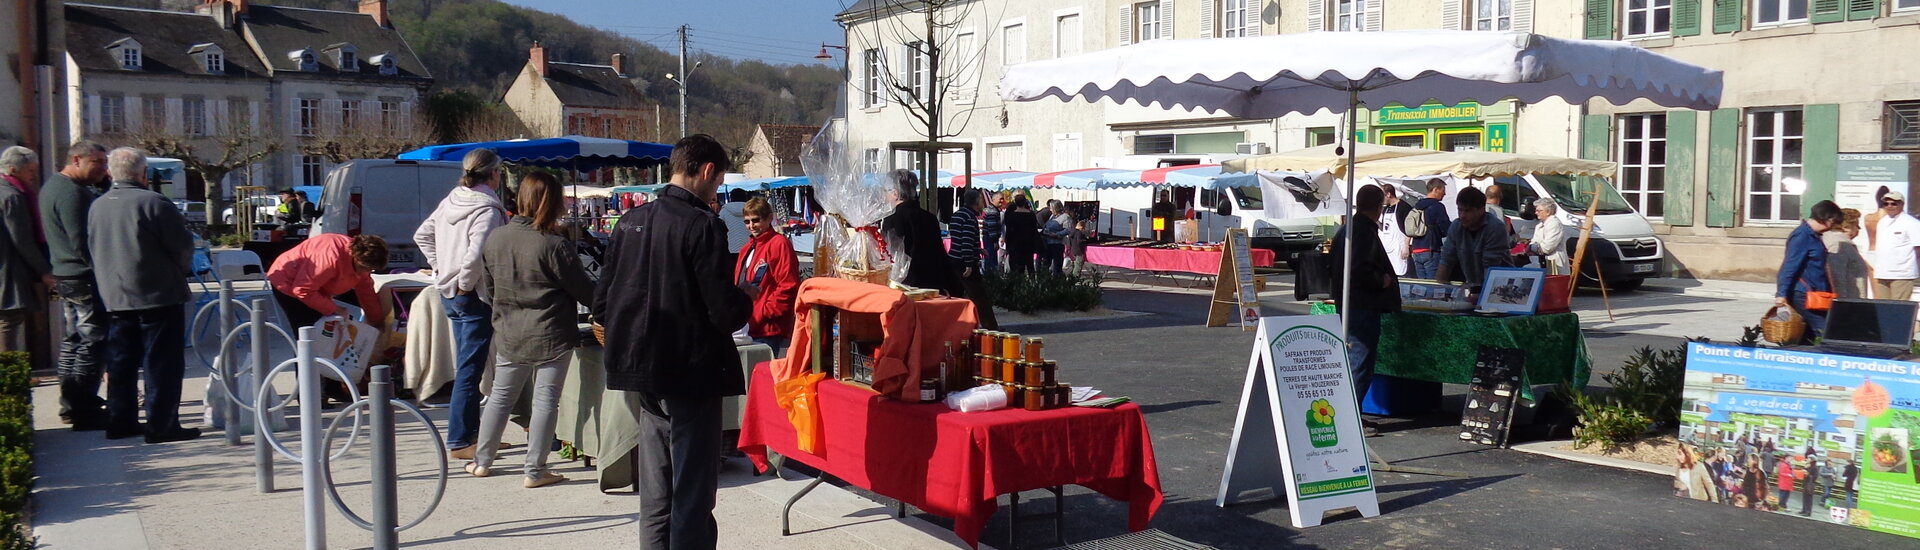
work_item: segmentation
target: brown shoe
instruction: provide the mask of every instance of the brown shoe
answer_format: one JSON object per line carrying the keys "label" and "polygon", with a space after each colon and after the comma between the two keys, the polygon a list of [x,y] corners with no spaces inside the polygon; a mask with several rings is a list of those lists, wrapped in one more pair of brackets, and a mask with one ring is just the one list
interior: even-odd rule
{"label": "brown shoe", "polygon": [[477,445],[471,445],[448,451],[448,457],[453,460],[469,461],[473,460],[477,449]]}
{"label": "brown shoe", "polygon": [[567,481],[568,478],[562,475],[546,472],[537,477],[528,477],[524,479],[524,488],[537,488],[560,483]]}

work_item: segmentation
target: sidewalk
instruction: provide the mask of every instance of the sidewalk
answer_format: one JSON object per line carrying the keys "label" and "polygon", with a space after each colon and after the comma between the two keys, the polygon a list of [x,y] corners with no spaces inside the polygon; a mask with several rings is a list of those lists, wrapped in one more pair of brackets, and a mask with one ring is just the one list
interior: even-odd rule
{"label": "sidewalk", "polygon": [[1649,278],[1642,287],[1640,291],[1665,293],[1704,297],[1760,300],[1771,301],[1775,294],[1775,285],[1771,283],[1702,279],[1670,278]]}
{"label": "sidewalk", "polygon": [[[103,549],[298,548],[304,543],[299,464],[276,454],[275,493],[256,492],[251,438],[242,447],[227,447],[220,431],[210,430],[197,441],[147,446],[137,438],[108,442],[100,432],[75,433],[57,421],[58,386],[35,388],[37,486],[33,499],[35,533],[44,549]],[[488,549],[519,550],[533,546],[557,548],[629,548],[637,546],[637,497],[631,493],[602,494],[594,488],[595,473],[577,461],[554,461],[555,471],[571,478],[566,484],[533,490],[521,488],[519,472],[525,446],[524,433],[510,429],[506,439],[516,444],[496,461],[496,476],[476,479],[460,471],[461,462],[452,463],[445,499],[423,524],[400,535],[408,548]],[[822,484],[792,508],[793,537],[779,536],[781,505],[807,481],[789,472],[787,480],[752,475],[746,459],[730,459],[722,471],[716,511],[722,548],[871,549],[961,547],[954,533],[917,518],[893,519],[891,506],[862,498],[831,484]],[[402,416],[398,440],[400,520],[403,525],[417,515],[432,496],[437,451],[419,425]],[[369,515],[368,461],[364,441],[335,463],[335,480],[344,500],[362,517]],[[327,519],[329,548],[365,548],[371,544],[370,532],[357,528],[329,505]],[[206,381],[203,367],[192,367],[181,412],[187,426],[198,426]],[[297,452],[297,431],[282,435]],[[445,411],[428,411],[441,424]]]}

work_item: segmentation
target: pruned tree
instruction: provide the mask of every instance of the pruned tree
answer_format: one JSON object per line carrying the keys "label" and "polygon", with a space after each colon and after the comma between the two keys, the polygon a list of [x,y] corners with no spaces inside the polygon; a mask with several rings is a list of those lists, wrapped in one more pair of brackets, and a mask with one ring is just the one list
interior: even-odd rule
{"label": "pruned tree", "polygon": [[[890,103],[899,105],[912,120],[919,138],[927,145],[963,134],[978,109],[969,105],[979,94],[986,46],[997,29],[977,13],[984,3],[973,0],[881,0],[873,3],[870,12],[858,15],[869,22],[867,30],[858,25],[849,27],[849,65],[862,63],[862,71],[870,70],[864,57],[868,50],[878,50],[881,59],[892,61],[896,57],[885,52],[898,48],[898,64],[881,63],[877,75],[879,93]],[[929,148],[913,152],[928,191],[935,185],[930,176],[937,171],[937,150]],[[922,192],[923,200],[931,200],[932,193]],[[873,84],[863,79],[863,87]]]}
{"label": "pruned tree", "polygon": [[204,135],[192,135],[172,131],[159,121],[152,120],[144,121],[125,136],[135,146],[154,156],[175,158],[182,161],[187,171],[201,177],[209,223],[218,222],[225,207],[222,183],[229,174],[256,164],[278,152],[282,146],[274,134],[262,131],[249,121],[227,116],[216,116],[217,131]]}
{"label": "pruned tree", "polygon": [[372,159],[393,158],[402,153],[436,143],[433,119],[416,124],[423,117],[416,113],[396,113],[393,118],[383,119],[377,116],[363,116],[345,115],[338,119],[323,121],[315,135],[301,140],[298,147],[303,154],[323,157],[332,163],[337,164],[356,159]]}

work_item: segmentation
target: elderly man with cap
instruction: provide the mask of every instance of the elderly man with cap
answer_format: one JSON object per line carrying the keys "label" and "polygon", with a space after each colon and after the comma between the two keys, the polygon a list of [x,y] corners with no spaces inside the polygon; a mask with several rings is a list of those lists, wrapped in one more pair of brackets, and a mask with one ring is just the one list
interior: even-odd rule
{"label": "elderly man with cap", "polygon": [[1883,214],[1877,224],[1877,248],[1873,261],[1873,275],[1872,288],[1875,298],[1887,300],[1911,300],[1916,279],[1920,279],[1920,262],[1916,262],[1916,252],[1920,247],[1920,221],[1905,212],[1903,193],[1895,191],[1886,194],[1879,200]]}

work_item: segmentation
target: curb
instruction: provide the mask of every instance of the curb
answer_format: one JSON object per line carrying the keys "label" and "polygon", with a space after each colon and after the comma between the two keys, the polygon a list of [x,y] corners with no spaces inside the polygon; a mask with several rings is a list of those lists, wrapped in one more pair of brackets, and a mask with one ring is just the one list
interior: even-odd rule
{"label": "curb", "polygon": [[1647,292],[1717,298],[1771,301],[1773,296],[1763,293],[1702,287],[1691,287],[1693,288],[1660,285],[1649,283],[1642,286],[1639,290]]}
{"label": "curb", "polygon": [[1666,467],[1639,462],[1561,450],[1553,448],[1572,440],[1552,440],[1516,445],[1509,448],[1515,451],[1593,465],[1638,471],[1661,476],[1669,476],[1673,473]]}

